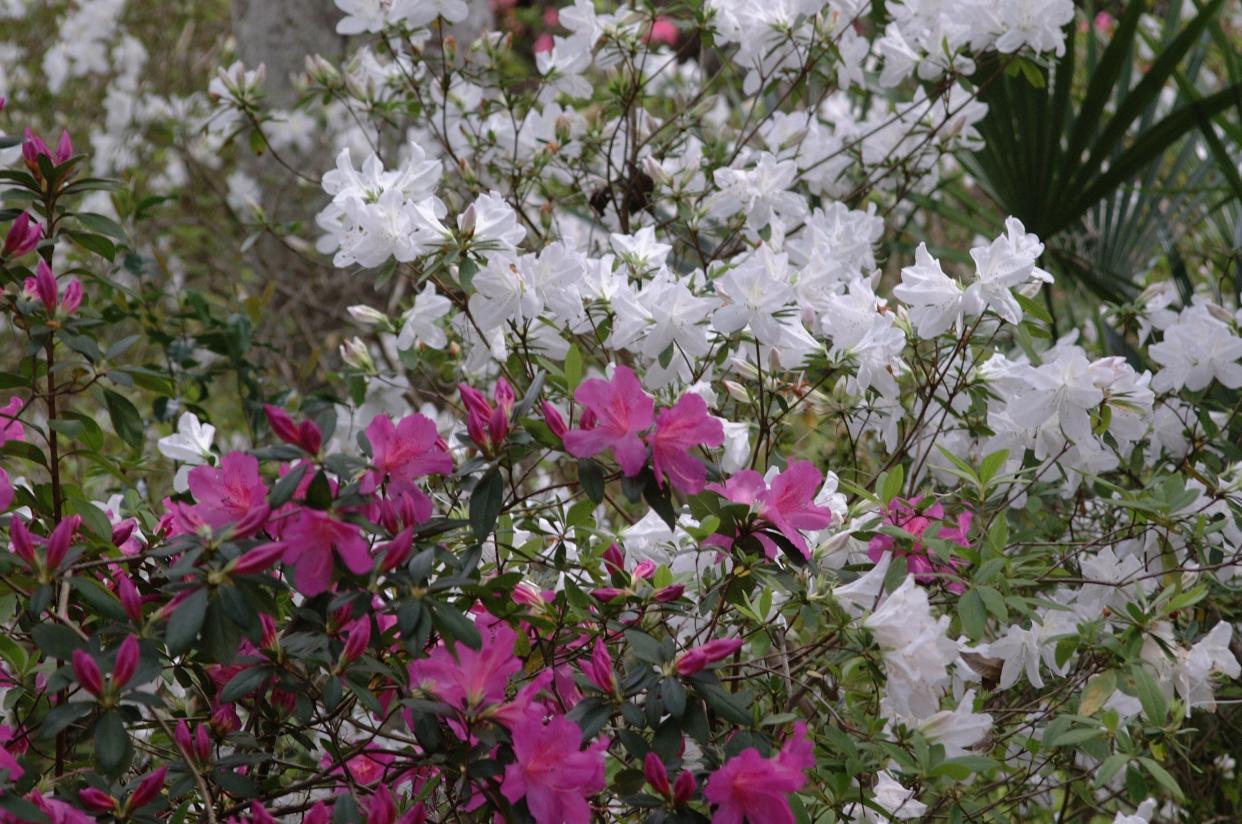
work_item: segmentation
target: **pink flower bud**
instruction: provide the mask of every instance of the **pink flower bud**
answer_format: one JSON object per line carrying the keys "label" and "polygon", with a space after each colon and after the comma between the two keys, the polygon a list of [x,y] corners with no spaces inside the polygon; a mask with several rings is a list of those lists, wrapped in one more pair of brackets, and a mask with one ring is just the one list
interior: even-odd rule
{"label": "pink flower bud", "polygon": [[174,730],[174,740],[180,750],[188,756],[193,753],[193,740],[189,726],[185,719],[179,719]]}
{"label": "pink flower bud", "polygon": [[424,824],[427,820],[427,815],[425,805],[422,801],[412,807],[399,819],[398,824]]}
{"label": "pink flower bud", "polygon": [[542,407],[544,421],[553,435],[559,439],[563,438],[568,429],[567,425],[563,417],[557,408],[550,401],[543,401],[541,405]]}
{"label": "pink flower bud", "polygon": [[134,677],[140,662],[140,647],[137,637],[131,634],[120,645],[117,652],[112,674],[112,683],[117,690],[122,689]]}
{"label": "pink flower bud", "polygon": [[482,448],[486,448],[489,443],[487,427],[488,427],[489,418],[472,410],[467,414],[467,433],[471,440],[477,445]]}
{"label": "pink flower bud", "polygon": [[625,563],[624,554],[617,544],[613,543],[603,552],[602,559],[606,568],[613,573],[621,573],[624,569]]}
{"label": "pink flower bud", "polygon": [[675,781],[673,788],[673,802],[675,806],[680,806],[686,804],[694,795],[697,789],[697,782],[692,773],[688,770],[682,772]]}
{"label": "pink flower bud", "polygon": [[381,571],[386,573],[403,565],[407,562],[412,553],[413,545],[413,533],[414,529],[411,525],[394,536],[393,540],[380,548],[382,559],[380,567]]}
{"label": "pink flower bud", "polygon": [[654,575],[656,571],[656,564],[650,560],[644,560],[637,565],[632,575],[637,579],[651,579]]}
{"label": "pink flower bud", "polygon": [[136,529],[136,520],[131,517],[112,526],[111,541],[114,546],[119,547],[128,541]]}
{"label": "pink flower bud", "polygon": [[32,537],[24,521],[15,515],[10,522],[10,535],[12,551],[26,563],[28,567],[35,568],[37,561],[34,550]]}
{"label": "pink flower bud", "polygon": [[515,603],[531,606],[544,606],[545,602],[540,591],[534,587],[523,582],[520,582],[514,587],[512,596]]}
{"label": "pink flower bud", "polygon": [[670,793],[670,786],[666,769],[661,759],[655,752],[651,751],[646,754],[644,761],[644,773],[647,783],[662,796],[668,797]]}
{"label": "pink flower bud", "polygon": [[508,411],[502,406],[497,406],[493,411],[488,421],[488,431],[490,442],[493,447],[498,446],[503,443],[507,437],[509,430],[509,424]]}
{"label": "pink flower bud", "polygon": [[591,659],[583,665],[583,673],[593,685],[602,691],[611,694],[617,691],[617,684],[612,660],[607,648],[601,639],[597,639],[593,649]]}
{"label": "pink flower bud", "polygon": [[27,212],[24,212],[14,220],[6,237],[3,249],[4,257],[19,257],[33,251],[37,246],[43,235],[43,228],[38,222],[33,220]]}
{"label": "pink flower bud", "polygon": [[685,586],[681,584],[675,584],[658,590],[654,595],[654,599],[658,602],[663,603],[667,603],[678,600],[684,594]]}
{"label": "pink flower bud", "polygon": [[158,796],[163,788],[168,770],[168,767],[162,767],[145,776],[126,802],[127,809],[136,810],[150,803]]}
{"label": "pink flower bud", "polygon": [[134,623],[142,623],[142,599],[136,587],[128,575],[122,571],[118,571],[114,577],[118,597],[126,613]]}
{"label": "pink flower bud", "polygon": [[299,426],[299,432],[300,444],[305,451],[313,455],[318,454],[322,444],[322,433],[318,426],[312,421],[308,420],[304,420]]}
{"label": "pink flower bud", "polygon": [[694,674],[709,665],[723,660],[731,655],[743,646],[744,642],[739,639],[716,639],[706,644],[688,651],[677,660],[676,667],[677,672],[684,677]]}
{"label": "pink flower bud", "polygon": [[99,666],[91,656],[83,650],[79,649],[72,652],[72,667],[78,684],[88,692],[97,697],[101,695],[104,691],[102,675]]}
{"label": "pink flower bud", "polygon": [[397,817],[397,810],[393,799],[386,785],[381,783],[377,791],[373,794],[367,807],[367,813],[366,824],[394,824]]}
{"label": "pink flower bud", "polygon": [[320,801],[314,804],[304,817],[302,824],[330,824],[331,820],[331,813],[329,808],[324,802]]}
{"label": "pink flower bud", "polygon": [[468,413],[477,414],[485,420],[491,415],[491,406],[482,393],[466,384],[459,384],[459,395]]}
{"label": "pink flower bud", "polygon": [[273,618],[265,613],[260,613],[259,618],[261,629],[261,646],[268,649],[274,649],[277,644],[277,639],[278,635],[276,626]]}
{"label": "pink flower bud", "polygon": [[506,417],[510,414],[516,401],[516,393],[513,387],[504,377],[500,377],[497,381],[493,394],[496,402],[499,408],[503,409]]}
{"label": "pink flower bud", "polygon": [[112,813],[118,808],[118,802],[113,796],[99,789],[89,787],[79,791],[79,799],[85,807],[93,812],[102,813]]}
{"label": "pink flower bud", "polygon": [[51,151],[42,139],[30,129],[25,128],[22,149],[23,160],[28,170],[38,179],[42,179],[42,174],[38,162],[39,156],[47,156],[51,159]]}
{"label": "pink flower bud", "polygon": [[50,315],[54,313],[58,303],[58,290],[55,275],[47,262],[41,259],[37,264],[35,277],[26,279],[24,286],[26,292],[39,299],[45,307],[46,312]]}
{"label": "pink flower bud", "polygon": [[212,743],[210,731],[207,725],[203,724],[199,724],[195,730],[195,734],[193,752],[196,758],[202,763],[209,763],[211,759],[211,755]]}
{"label": "pink flower bud", "polygon": [[285,410],[270,404],[264,404],[264,411],[270,427],[276,436],[287,443],[297,445],[300,439],[300,434],[297,426]]}
{"label": "pink flower bud", "polygon": [[78,279],[73,278],[66,285],[63,296],[61,300],[61,306],[66,316],[74,314],[81,304],[83,293],[82,285]]}
{"label": "pink flower bud", "polygon": [[58,141],[55,154],[53,158],[56,165],[61,165],[68,161],[73,155],[73,145],[69,134],[67,130],[62,130],[62,133]]}
{"label": "pink flower bud", "polygon": [[607,587],[603,588],[598,588],[592,591],[592,596],[599,600],[606,602],[612,601],[625,595],[626,591],[621,589]]}
{"label": "pink flower bud", "polygon": [[278,542],[258,546],[248,551],[231,562],[228,569],[233,574],[244,575],[264,572],[280,560],[286,550],[285,544]]}
{"label": "pink flower bud", "polygon": [[49,570],[57,570],[65,559],[81,521],[80,515],[72,515],[62,520],[53,531],[48,540],[46,551],[47,565]]}
{"label": "pink flower bud", "polygon": [[269,813],[264,805],[261,802],[255,801],[251,803],[250,812],[251,824],[278,824],[277,820]]}
{"label": "pink flower bud", "polygon": [[224,736],[241,728],[241,722],[233,704],[222,704],[214,708],[209,722],[212,730],[219,736]]}
{"label": "pink flower bud", "polygon": [[369,619],[364,617],[354,622],[347,631],[346,640],[341,657],[343,664],[358,660],[369,646],[371,637],[371,623]]}

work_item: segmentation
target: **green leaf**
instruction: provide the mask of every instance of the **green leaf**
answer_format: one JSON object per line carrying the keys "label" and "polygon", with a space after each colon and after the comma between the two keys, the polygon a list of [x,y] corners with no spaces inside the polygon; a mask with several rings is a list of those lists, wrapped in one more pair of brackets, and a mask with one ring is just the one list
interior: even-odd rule
{"label": "green leaf", "polygon": [[62,705],[52,708],[44,718],[39,728],[39,736],[45,740],[54,738],[61,732],[77,721],[89,715],[96,705],[93,700],[76,702]]}
{"label": "green leaf", "polygon": [[1139,757],[1139,761],[1146,770],[1156,781],[1173,795],[1174,799],[1180,802],[1184,799],[1183,793],[1175,778],[1169,772],[1153,759],[1146,757]]}
{"label": "green leaf", "polygon": [[268,503],[271,509],[275,510],[291,500],[306,473],[309,469],[309,464],[301,463],[276,482],[269,496]]}
{"label": "green leaf", "polygon": [[308,487],[305,499],[306,504],[314,509],[325,511],[331,507],[332,501],[332,493],[331,486],[326,474],[323,470],[318,470]]}
{"label": "green leaf", "polygon": [[481,635],[477,627],[462,612],[447,604],[429,601],[435,623],[440,630],[442,635],[453,641],[460,642],[473,649],[477,650],[481,649],[482,643]]}
{"label": "green leaf", "polygon": [[469,519],[474,537],[479,541],[486,539],[491,533],[503,508],[504,494],[504,482],[498,468],[493,468],[477,482],[471,496],[469,506]]}
{"label": "green leaf", "polygon": [[37,647],[48,657],[67,661],[71,658],[74,651],[85,647],[85,643],[70,629],[60,624],[52,623],[42,623],[32,628],[31,635]]}
{"label": "green leaf", "polygon": [[581,353],[576,344],[572,344],[566,354],[563,365],[563,369],[568,394],[572,395],[580,384],[583,376],[583,366]]}
{"label": "green leaf", "polygon": [[1144,714],[1151,722],[1162,726],[1167,719],[1168,711],[1167,701],[1159,686],[1140,661],[1131,667],[1131,674],[1134,679],[1137,696],[1141,703]]}
{"label": "green leaf", "polygon": [[199,588],[180,604],[169,618],[165,634],[165,642],[172,654],[176,655],[188,650],[197,638],[205,618],[208,601],[208,594],[206,588]]}
{"label": "green leaf", "polygon": [[882,503],[886,505],[901,494],[902,488],[904,484],[904,469],[902,465],[898,464],[885,474],[882,480],[880,493]]}
{"label": "green leaf", "polygon": [[110,262],[115,260],[116,248],[112,241],[102,235],[75,231],[65,231],[63,234],[69,237],[75,244],[83,249],[105,258]]}
{"label": "green leaf", "polygon": [[977,590],[971,588],[958,599],[958,613],[961,620],[962,629],[973,641],[981,638],[986,628],[987,614],[983,601]]}
{"label": "green leaf", "polygon": [[105,403],[115,432],[125,443],[136,449],[141,448],[145,440],[145,429],[142,417],[132,403],[127,399],[114,391],[105,389],[104,394]]}
{"label": "green leaf", "polygon": [[95,760],[100,771],[108,775],[114,775],[120,772],[126,764],[130,751],[130,742],[124,721],[119,711],[111,710],[103,714],[95,724]]}
{"label": "green leaf", "polygon": [[1110,670],[1092,677],[1088,682],[1083,691],[1078,710],[1078,714],[1084,716],[1092,716],[1100,709],[1115,692],[1117,682],[1116,673]]}
{"label": "green leaf", "polygon": [[220,692],[219,701],[226,703],[232,703],[250,695],[260,688],[270,678],[270,673],[266,667],[260,666],[245,668],[233,676]]}
{"label": "green leaf", "polygon": [[603,470],[599,463],[591,459],[579,459],[578,464],[578,478],[583,490],[591,501],[598,504],[604,500],[605,488]]}
{"label": "green leaf", "polygon": [[117,222],[103,215],[92,213],[78,213],[73,216],[83,227],[92,232],[108,236],[123,242],[126,240],[125,230]]}

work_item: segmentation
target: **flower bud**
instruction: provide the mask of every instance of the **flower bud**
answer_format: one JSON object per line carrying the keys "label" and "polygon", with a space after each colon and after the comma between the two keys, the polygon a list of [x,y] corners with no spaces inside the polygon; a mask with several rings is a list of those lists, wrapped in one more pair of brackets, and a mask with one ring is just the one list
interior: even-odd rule
{"label": "flower bud", "polygon": [[363,304],[348,307],[347,312],[353,320],[363,325],[368,326],[387,325],[388,319],[385,314],[374,308]]}
{"label": "flower bud", "polygon": [[3,249],[4,257],[19,257],[33,251],[37,246],[43,235],[43,228],[38,222],[33,220],[27,212],[23,212],[13,222],[6,237]]}
{"label": "flower bud", "polygon": [[491,416],[491,406],[483,394],[477,390],[465,384],[458,384],[460,398],[468,413],[477,415],[485,420]]}
{"label": "flower bud", "polygon": [[47,565],[49,570],[53,571],[57,570],[65,559],[81,521],[80,515],[72,515],[62,520],[53,531],[48,540],[46,551]]}
{"label": "flower bud", "polygon": [[111,541],[114,546],[119,547],[128,541],[136,529],[136,519],[130,518],[113,525],[111,535]]}
{"label": "flower bud", "polygon": [[709,665],[723,660],[731,655],[743,646],[744,642],[740,639],[716,639],[696,648],[689,650],[677,659],[675,666],[678,673],[683,677],[691,675],[703,669]]}
{"label": "flower bud", "polygon": [[656,564],[650,560],[643,560],[635,568],[632,576],[636,579],[648,580],[655,576],[656,568]]}
{"label": "flower bud", "polygon": [[118,801],[108,793],[96,788],[89,787],[79,791],[79,799],[88,810],[98,813],[112,813],[118,809]]}
{"label": "flower bud", "polygon": [[112,683],[115,689],[121,689],[132,680],[140,663],[141,650],[137,637],[131,634],[122,642],[117,651],[112,673]]}
{"label": "flower bud", "polygon": [[617,588],[606,587],[604,588],[598,588],[592,591],[592,596],[599,600],[606,602],[612,601],[625,595],[627,591]]}
{"label": "flower bud", "polygon": [[272,816],[261,802],[257,801],[252,801],[250,808],[250,812],[251,824],[278,824],[277,820]]}
{"label": "flower bud", "polygon": [[681,584],[674,584],[659,590],[654,594],[654,598],[657,602],[664,603],[668,603],[680,599],[685,591],[685,586]]}
{"label": "flower bud", "polygon": [[557,408],[550,401],[543,401],[541,405],[542,407],[544,421],[553,435],[559,439],[563,438],[568,429],[567,425],[563,417]]}
{"label": "flower bud", "polygon": [[604,552],[602,558],[606,568],[612,573],[619,573],[624,571],[625,562],[623,553],[616,543],[612,543]]}
{"label": "flower bud", "polygon": [[73,315],[80,306],[83,296],[83,289],[79,279],[73,278],[66,285],[61,301],[61,307],[65,315],[69,316]]}
{"label": "flower bud", "polygon": [[493,394],[494,399],[499,407],[503,408],[506,416],[511,412],[516,400],[516,393],[513,387],[504,377],[498,378]]}
{"label": "flower bud", "polygon": [[258,573],[265,571],[279,561],[286,549],[284,543],[276,542],[256,547],[248,551],[230,563],[227,569],[230,573],[241,575]]}
{"label": "flower bud", "polygon": [[204,724],[199,724],[195,730],[195,734],[193,752],[196,758],[202,763],[209,763],[211,759],[212,740],[208,726]]}
{"label": "flower bud", "polygon": [[10,530],[11,550],[32,569],[37,566],[37,558],[34,551],[32,536],[23,520],[15,515],[10,522]]}
{"label": "flower bud", "polygon": [[381,547],[382,557],[380,568],[381,572],[388,572],[406,563],[412,554],[413,544],[413,535],[414,527],[410,525],[395,535],[392,541]]}
{"label": "flower bud", "polygon": [[357,336],[346,341],[338,348],[342,359],[347,365],[369,374],[376,372],[374,362],[365,343]]}
{"label": "flower bud", "polygon": [[694,795],[697,789],[697,782],[693,775],[690,771],[686,770],[681,773],[676,780],[673,787],[673,802],[675,806],[680,806],[686,804]]}
{"label": "flower bud", "polygon": [[332,818],[331,813],[327,805],[324,802],[320,801],[314,804],[304,817],[302,824],[330,824]]}
{"label": "flower bud", "polygon": [[182,752],[188,756],[193,753],[193,740],[189,726],[185,719],[179,719],[174,730],[174,741]]}
{"label": "flower bud", "polygon": [[370,619],[365,617],[352,623],[347,632],[343,651],[341,655],[341,663],[348,663],[359,660],[369,646],[372,632]]}
{"label": "flower bud", "polygon": [[597,639],[590,660],[583,664],[583,673],[591,683],[603,692],[611,694],[617,691],[617,683],[611,657],[606,647],[601,639]]}
{"label": "flower bud", "polygon": [[72,652],[72,667],[78,684],[88,692],[97,697],[102,695],[104,690],[102,675],[99,667],[91,655],[80,648]]}
{"label": "flower bud", "polygon": [[653,750],[646,754],[644,761],[644,775],[648,784],[660,795],[666,797],[670,796],[670,786],[666,769],[661,759]]}
{"label": "flower bud", "polygon": [[381,783],[368,804],[367,811],[366,824],[394,824],[397,817],[397,810],[393,799],[386,785]]}
{"label": "flower bud", "polygon": [[37,264],[35,277],[26,279],[24,286],[26,292],[41,301],[48,315],[54,314],[58,303],[58,288],[55,275],[47,261],[41,259]]}
{"label": "flower bud", "polygon": [[118,571],[114,577],[117,595],[126,614],[135,623],[139,625],[142,621],[142,599],[136,587],[128,575],[122,571]]}
{"label": "flower bud", "polygon": [[51,152],[46,143],[35,133],[27,127],[24,131],[22,147],[22,154],[24,163],[29,171],[38,179],[42,180],[42,173],[39,167],[38,158],[43,155],[51,158]]}
{"label": "flower bud", "polygon": [[127,801],[126,806],[129,810],[137,810],[150,803],[158,796],[163,788],[168,770],[168,767],[161,767],[148,775],[143,779]]}

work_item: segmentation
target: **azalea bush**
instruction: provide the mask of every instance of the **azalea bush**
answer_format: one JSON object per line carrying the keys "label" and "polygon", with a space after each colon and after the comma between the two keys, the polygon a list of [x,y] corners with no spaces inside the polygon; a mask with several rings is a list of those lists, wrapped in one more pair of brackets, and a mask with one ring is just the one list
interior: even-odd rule
{"label": "azalea bush", "polygon": [[984,93],[996,82],[1072,87],[1063,58],[1081,23],[1093,45],[1109,28],[1062,0],[945,6],[907,2],[592,4],[531,11],[497,3],[498,28],[467,43],[451,34],[472,12],[465,0],[338,0],[341,32],[358,38],[343,62],[310,56],[298,111],[312,124],[338,111],[352,126],[313,167],[272,134],[290,115],[266,105],[263,67],[231,63],[211,81],[207,134],[251,149],[305,214],[285,223],[251,203],[249,244],[275,240],[364,287],[368,303],[319,307],[352,332],[328,368],[281,365],[254,305],[180,286],[152,269],[151,223],[121,180],[96,175],[72,131],[42,136],[10,105],[14,162],[2,171],[5,359],[0,364],[0,504],[8,553],[0,553],[0,821],[681,823],[888,821],[1202,821],[1242,804],[1234,756],[1242,671],[1234,628],[1242,616],[1242,310],[1223,270],[1187,279],[1154,265],[1129,303],[1089,304],[1095,322],[1063,335],[1052,311],[1085,299],[1022,220],[999,213],[997,231],[975,236],[939,224],[933,205],[983,143]]}

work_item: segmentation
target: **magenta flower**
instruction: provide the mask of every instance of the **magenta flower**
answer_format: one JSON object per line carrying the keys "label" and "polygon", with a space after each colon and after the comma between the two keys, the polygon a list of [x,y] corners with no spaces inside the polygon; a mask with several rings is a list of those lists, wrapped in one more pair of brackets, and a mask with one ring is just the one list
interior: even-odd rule
{"label": "magenta flower", "polygon": [[558,439],[562,439],[568,430],[566,422],[558,409],[550,401],[543,401],[541,405],[544,421],[553,435]]}
{"label": "magenta flower", "polygon": [[7,726],[0,726],[0,783],[6,782],[14,782],[20,779],[24,773],[24,769],[19,764],[17,758],[8,748],[8,740],[10,731]]}
{"label": "magenta flower", "polygon": [[142,779],[138,786],[127,800],[126,806],[129,811],[137,810],[151,803],[161,792],[164,786],[168,770],[168,767],[161,767]]}
{"label": "magenta flower", "polygon": [[[734,503],[743,504],[757,510],[758,519],[775,528],[805,556],[809,558],[810,550],[800,530],[819,530],[829,525],[832,517],[829,510],[813,503],[823,479],[822,473],[808,461],[794,460],[789,462],[787,468],[776,476],[769,487],[758,473],[752,470],[743,470],[727,480],[724,485],[712,484],[707,487]],[[760,532],[755,535],[763,545],[768,558],[776,557],[778,547],[769,537]]]}
{"label": "magenta flower", "polygon": [[536,824],[590,824],[591,812],[587,799],[605,788],[603,751],[607,746],[607,739],[596,741],[585,751],[579,749],[583,731],[574,723],[562,717],[553,719],[545,726],[537,715],[528,715],[514,727],[512,734],[515,761],[506,767],[501,793],[513,804],[524,797]]}
{"label": "magenta flower", "polygon": [[23,211],[13,222],[6,237],[3,248],[3,256],[9,258],[22,256],[34,250],[43,236],[43,229],[41,225],[30,217],[29,213]]}
{"label": "magenta flower", "polygon": [[968,533],[973,520],[973,513],[966,511],[960,514],[956,525],[944,522],[944,507],[939,501],[920,508],[921,496],[907,500],[896,498],[891,501],[884,519],[885,523],[899,528],[914,536],[913,546],[898,546],[899,539],[892,535],[876,534],[868,543],[868,558],[877,563],[886,551],[906,557],[908,571],[919,584],[929,584],[938,579],[947,579],[947,589],[960,594],[966,588],[956,573],[962,562],[954,558],[943,560],[933,555],[920,539],[925,535],[954,543],[961,547],[969,547]]}
{"label": "magenta flower", "polygon": [[467,413],[467,432],[472,441],[482,449],[489,452],[502,444],[507,437],[510,426],[510,418],[516,399],[516,394],[509,382],[502,377],[498,379],[493,391],[495,408],[485,398],[482,393],[465,384],[459,385],[459,392]]}
{"label": "magenta flower", "polygon": [[258,461],[254,456],[239,452],[232,452],[223,456],[219,467],[199,466],[190,471],[188,477],[189,488],[196,501],[193,511],[196,518],[214,529],[251,520],[253,513],[267,509],[267,487],[260,474]]}
{"label": "magenta flower", "polygon": [[83,650],[78,649],[73,651],[71,661],[73,672],[78,683],[84,690],[97,697],[102,696],[104,689],[103,680],[101,671],[97,663],[91,655]]}
{"label": "magenta flower", "polygon": [[703,793],[707,800],[717,806],[711,824],[743,824],[743,820],[768,824],[794,824],[795,819],[788,802],[789,794],[799,791],[806,782],[805,771],[815,766],[813,746],[806,738],[806,725],[798,722],[793,735],[776,756],[766,759],[753,747],[744,750],[711,775]]}
{"label": "magenta flower", "polygon": [[88,787],[79,791],[79,799],[88,810],[98,813],[114,813],[118,808],[118,803],[116,799],[106,792],[96,788]]}
{"label": "magenta flower", "polygon": [[415,413],[404,418],[395,424],[388,415],[381,415],[374,418],[365,431],[373,451],[372,462],[374,469],[371,481],[377,486],[386,479],[400,489],[413,489],[416,479],[433,474],[450,474],[453,470],[452,460],[440,438],[434,422],[422,414]]}
{"label": "magenta flower", "polygon": [[611,382],[600,379],[593,379],[583,382],[576,391],[575,400],[587,409],[581,418],[581,428],[568,431],[563,439],[567,451],[576,457],[591,457],[610,448],[627,478],[637,475],[646,464],[647,450],[639,434],[653,423],[654,401],[645,393],[633,372],[625,366],[617,366]]}
{"label": "magenta flower", "polygon": [[655,431],[646,438],[652,450],[653,468],[658,483],[662,486],[665,473],[676,490],[691,496],[702,491],[706,482],[706,470],[702,462],[689,453],[696,446],[719,447],[723,441],[724,431],[721,422],[709,414],[706,404],[700,396],[688,392],[680,398],[672,408],[661,410],[655,421]]}
{"label": "magenta flower", "polygon": [[20,397],[12,397],[0,410],[0,446],[11,441],[22,441],[25,437],[24,428],[18,416],[26,406]]}
{"label": "magenta flower", "polygon": [[646,782],[660,795],[668,798],[671,794],[671,787],[665,766],[659,755],[650,750],[645,756],[643,769]]}
{"label": "magenta flower", "polygon": [[319,510],[299,508],[281,535],[284,548],[284,562],[294,566],[294,586],[304,595],[312,597],[326,591],[331,584],[335,554],[352,573],[361,575],[372,571],[372,560],[367,542],[356,526],[342,522]]}
{"label": "magenta flower", "polygon": [[136,673],[140,662],[140,648],[138,638],[131,634],[122,642],[117,651],[113,668],[111,680],[115,689],[123,689],[132,679]]}
{"label": "magenta flower", "polygon": [[499,621],[479,625],[483,641],[481,649],[476,651],[458,643],[452,652],[443,644],[436,647],[427,658],[409,663],[409,676],[412,689],[421,689],[436,696],[441,701],[462,710],[504,702],[509,679],[521,670],[521,663],[513,653],[517,635],[509,626]]}

